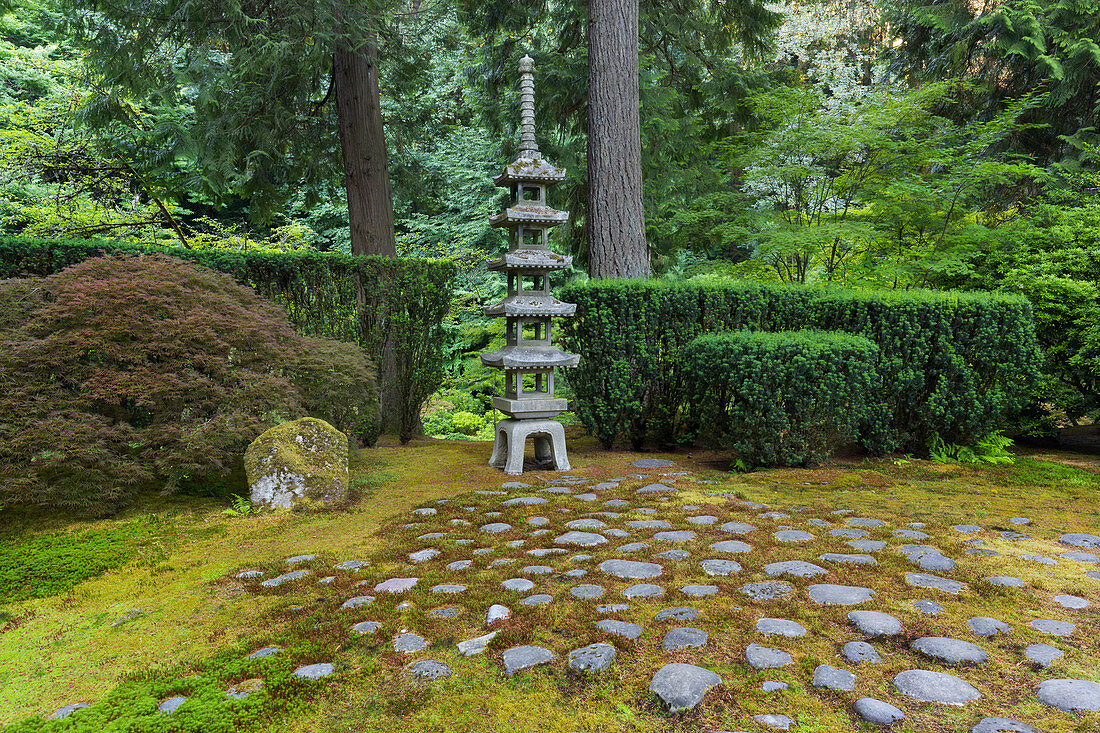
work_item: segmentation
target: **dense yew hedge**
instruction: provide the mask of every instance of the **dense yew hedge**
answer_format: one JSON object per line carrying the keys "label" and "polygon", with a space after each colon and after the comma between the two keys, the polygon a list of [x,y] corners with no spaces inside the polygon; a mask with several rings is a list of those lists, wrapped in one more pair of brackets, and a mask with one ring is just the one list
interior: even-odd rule
{"label": "dense yew hedge", "polygon": [[302,333],[358,343],[379,366],[379,382],[382,393],[384,427],[407,440],[417,430],[422,403],[437,389],[442,379],[446,344],[441,324],[452,301],[455,269],[450,261],[375,257],[356,257],[337,253],[240,251],[211,249],[195,250],[173,247],[151,248],[129,243],[97,240],[34,239],[18,237],[0,237],[0,278],[49,275],[89,258],[110,254],[159,252],[229,274],[241,283],[283,306],[292,322]]}
{"label": "dense yew hedge", "polygon": [[787,331],[805,329],[846,332],[868,338],[878,346],[881,381],[860,431],[860,440],[870,451],[923,450],[934,434],[958,444],[969,444],[997,430],[1005,413],[1019,405],[1037,374],[1039,357],[1029,303],[1021,297],[995,294],[921,291],[864,291],[748,283],[711,284],[671,283],[649,280],[618,280],[569,284],[560,297],[578,304],[577,316],[563,322],[563,345],[582,356],[580,366],[567,375],[576,395],[575,412],[606,447],[623,435],[637,448],[649,442],[666,445],[691,442],[695,437],[685,427],[687,391],[683,349],[700,334],[724,331]]}
{"label": "dense yew hedge", "polygon": [[867,400],[877,393],[879,348],[868,339],[848,334],[813,331],[798,331],[776,333],[743,331],[701,335],[683,351],[688,432],[697,436],[699,443],[732,448],[749,465],[798,465],[826,460],[836,447],[854,441],[867,414]]}

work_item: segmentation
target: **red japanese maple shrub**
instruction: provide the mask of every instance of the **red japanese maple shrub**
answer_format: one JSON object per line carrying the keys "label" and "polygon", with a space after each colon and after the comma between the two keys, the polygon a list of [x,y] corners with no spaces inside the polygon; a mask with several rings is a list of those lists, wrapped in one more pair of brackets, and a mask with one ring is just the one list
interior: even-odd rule
{"label": "red japanese maple shrub", "polygon": [[[283,310],[227,276],[162,256],[125,256],[90,259],[40,281],[47,295],[19,325],[0,330],[0,502],[62,507],[99,515],[119,510],[139,491],[155,487],[169,494],[185,484],[219,480],[238,466],[246,444],[277,421],[308,415],[308,403],[295,379],[327,395],[324,404],[344,402],[377,413],[373,369],[359,348],[296,335]],[[334,364],[316,364],[318,351],[334,354]]]}

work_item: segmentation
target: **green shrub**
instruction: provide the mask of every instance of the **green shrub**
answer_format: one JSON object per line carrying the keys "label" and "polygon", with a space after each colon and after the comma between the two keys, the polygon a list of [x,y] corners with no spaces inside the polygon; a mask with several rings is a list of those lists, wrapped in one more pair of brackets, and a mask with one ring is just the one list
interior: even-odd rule
{"label": "green shrub", "polygon": [[853,335],[808,331],[772,333],[742,332],[703,335],[695,339],[682,353],[688,419],[701,443],[731,448],[749,465],[799,465],[826,460],[837,446],[854,441],[867,412],[867,402],[877,391],[879,379],[875,369],[879,349],[870,340]]}
{"label": "green shrub", "polygon": [[1029,304],[1022,298],[1005,295],[919,291],[862,291],[753,283],[667,283],[646,279],[574,283],[563,288],[561,299],[577,303],[577,317],[563,321],[563,346],[582,355],[580,366],[568,374],[578,417],[607,448],[622,435],[637,447],[649,442],[665,445],[691,442],[693,436],[685,424],[685,374],[682,364],[682,350],[701,334],[719,331],[786,331],[810,328],[863,335],[879,346],[881,384],[860,427],[860,441],[872,451],[924,450],[933,433],[955,443],[970,444],[998,429],[1005,413],[1020,403],[1037,374],[1039,356]]}
{"label": "green shrub", "polygon": [[128,503],[136,491],[155,487],[171,493],[186,485],[213,483],[239,468],[244,448],[271,424],[307,414],[307,405],[346,405],[345,417],[361,406],[365,422],[375,420],[373,369],[358,347],[296,335],[280,308],[225,275],[159,255],[93,258],[40,281],[48,296],[20,328],[0,332],[0,483],[0,502],[68,508],[88,513],[111,513]]}
{"label": "green shrub", "polygon": [[378,366],[382,397],[382,429],[398,434],[405,442],[417,432],[423,404],[442,382],[444,366],[450,357],[442,323],[452,301],[455,266],[449,261],[356,256],[310,251],[280,252],[214,249],[150,248],[130,243],[99,240],[39,239],[0,236],[0,279],[32,275],[47,276],[86,259],[107,254],[162,253],[226,273],[279,305],[300,332],[359,344]]}

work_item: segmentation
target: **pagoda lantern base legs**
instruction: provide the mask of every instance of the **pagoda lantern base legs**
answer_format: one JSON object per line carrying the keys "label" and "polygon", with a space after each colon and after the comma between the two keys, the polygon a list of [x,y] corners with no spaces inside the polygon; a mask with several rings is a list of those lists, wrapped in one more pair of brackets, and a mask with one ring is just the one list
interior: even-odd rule
{"label": "pagoda lantern base legs", "polygon": [[564,429],[561,423],[552,420],[540,419],[518,419],[510,418],[501,420],[496,423],[494,449],[488,465],[497,468],[503,467],[506,474],[519,475],[523,473],[524,452],[527,438],[533,436],[535,459],[541,463],[552,463],[553,470],[564,471],[571,470],[567,455]]}

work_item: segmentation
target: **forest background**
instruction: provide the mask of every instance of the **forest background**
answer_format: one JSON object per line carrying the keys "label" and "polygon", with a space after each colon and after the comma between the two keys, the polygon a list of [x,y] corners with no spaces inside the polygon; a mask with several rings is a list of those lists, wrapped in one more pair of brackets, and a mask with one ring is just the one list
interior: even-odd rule
{"label": "forest background", "polygon": [[[639,85],[645,233],[653,274],[665,280],[778,281],[821,287],[1000,290],[1021,293],[1032,302],[1046,366],[1028,412],[1017,416],[1016,431],[1042,436],[1058,425],[1091,422],[1100,406],[1100,132],[1100,9],[1082,0],[914,0],[791,2],[677,0],[639,5]],[[205,49],[204,68],[223,68],[224,96],[186,67],[195,59],[166,51],[160,72],[173,83],[139,88],[101,61],[112,46],[111,4],[48,0],[15,0],[0,21],[0,233],[36,237],[101,238],[193,248],[352,251],[339,139],[315,131],[335,129],[330,73],[323,57],[291,63],[283,35],[251,44],[256,57],[229,63],[216,45]],[[460,264],[458,294],[446,325],[451,356],[448,379],[423,418],[429,435],[488,438],[494,419],[490,397],[499,387],[475,356],[503,339],[503,324],[482,316],[480,307],[500,298],[505,284],[484,265],[505,248],[504,235],[487,224],[508,195],[490,181],[517,149],[515,63],[526,52],[535,57],[539,142],[546,157],[570,173],[549,202],[572,213],[570,224],[555,231],[554,247],[574,255],[574,268],[557,282],[586,277],[586,5],[573,3],[502,4],[488,0],[423,0],[410,4],[370,3],[398,255],[453,258]],[[295,135],[250,140],[232,118],[280,97],[287,76],[261,73],[267,68],[314,76],[315,98],[288,100],[274,125]],[[288,24],[308,15],[314,3],[283,1]],[[208,111],[229,98],[240,106],[218,117]]]}

